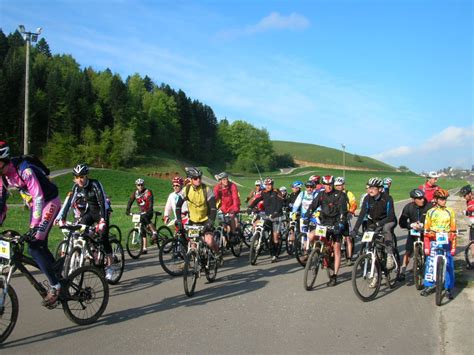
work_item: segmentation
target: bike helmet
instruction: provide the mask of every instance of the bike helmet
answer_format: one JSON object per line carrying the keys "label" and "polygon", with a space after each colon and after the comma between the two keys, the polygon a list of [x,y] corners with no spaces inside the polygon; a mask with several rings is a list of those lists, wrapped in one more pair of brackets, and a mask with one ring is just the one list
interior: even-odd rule
{"label": "bike helmet", "polygon": [[87,164],[78,164],[77,166],[73,168],[73,175],[76,176],[83,176],[88,175],[89,171],[89,168]]}
{"label": "bike helmet", "polygon": [[215,176],[216,180],[220,181],[221,180],[225,178],[228,178],[228,174],[226,172],[222,172],[216,175]]}
{"label": "bike helmet", "polygon": [[472,189],[470,185],[467,185],[465,186],[460,189],[460,193],[463,197],[472,192]]}
{"label": "bike helmet", "polygon": [[172,180],[172,184],[176,184],[183,185],[184,183],[184,182],[183,178],[179,176],[175,176]]}
{"label": "bike helmet", "polygon": [[313,175],[309,177],[309,180],[313,181],[316,185],[317,184],[320,182],[321,178],[319,175]]}
{"label": "bike helmet", "polygon": [[4,160],[5,159],[9,159],[10,156],[9,151],[9,147],[6,142],[0,141],[0,159]]}
{"label": "bike helmet", "polygon": [[436,179],[440,177],[440,175],[435,171],[431,171],[430,173],[429,171],[429,175],[428,173],[427,179],[436,178]]}
{"label": "bike helmet", "polygon": [[418,189],[413,189],[410,193],[410,197],[415,199],[424,198],[425,196],[424,192],[422,190]]}
{"label": "bike helmet", "polygon": [[309,187],[314,188],[316,185],[314,181],[309,180],[309,182],[308,180],[305,184],[305,187]]}
{"label": "bike helmet", "polygon": [[256,180],[255,182],[255,186],[261,186],[262,184],[261,180]]}
{"label": "bike helmet", "polygon": [[202,177],[202,171],[194,167],[186,167],[185,170],[188,178],[198,178]]}
{"label": "bike helmet", "polygon": [[334,177],[330,175],[327,175],[322,177],[322,183],[325,185],[333,185],[334,183]]}
{"label": "bike helmet", "polygon": [[298,181],[293,182],[291,187],[293,188],[297,188],[301,189],[304,184],[303,183],[303,182],[298,180]]}
{"label": "bike helmet", "polygon": [[264,185],[273,185],[274,183],[273,179],[269,178],[267,178],[263,181]]}
{"label": "bike helmet", "polygon": [[376,177],[373,177],[369,179],[367,183],[368,187],[381,187],[383,186],[383,182],[380,178]]}
{"label": "bike helmet", "polygon": [[345,179],[342,177],[336,177],[334,183],[335,187],[336,186],[344,185],[345,183]]}
{"label": "bike helmet", "polygon": [[283,186],[279,188],[279,191],[283,193],[284,191],[286,193],[287,192],[287,188],[284,186]]}
{"label": "bike helmet", "polygon": [[135,185],[144,185],[144,179],[140,178],[139,178],[135,181]]}
{"label": "bike helmet", "polygon": [[436,198],[447,199],[449,196],[449,192],[447,190],[443,189],[439,188],[441,189],[436,190],[434,194],[434,198]]}

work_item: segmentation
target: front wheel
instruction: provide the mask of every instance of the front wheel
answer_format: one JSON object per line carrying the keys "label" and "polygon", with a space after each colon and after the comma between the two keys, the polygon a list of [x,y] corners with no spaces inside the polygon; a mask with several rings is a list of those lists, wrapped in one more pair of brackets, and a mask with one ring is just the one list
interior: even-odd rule
{"label": "front wheel", "polygon": [[186,254],[185,261],[183,271],[183,282],[185,294],[189,297],[193,296],[198,276],[199,276],[200,268],[198,256],[195,250],[191,250]]}
{"label": "front wheel", "polygon": [[312,249],[312,251],[305,266],[304,275],[304,279],[303,281],[305,290],[309,290],[313,289],[318,273],[320,265],[320,257],[321,257],[319,248]]}
{"label": "front wheel", "polygon": [[294,253],[297,260],[299,264],[303,267],[305,268],[308,257],[308,251],[306,248],[308,243],[307,242],[307,234],[305,233],[299,233],[295,240],[295,248]]}
{"label": "front wheel", "polygon": [[131,230],[130,231],[127,237],[126,247],[127,251],[131,258],[135,259],[139,258],[143,251],[143,239],[139,230],[139,229],[135,228]]}
{"label": "front wheel", "polygon": [[435,282],[436,290],[436,298],[435,296],[436,304],[437,306],[441,306],[442,300],[444,293],[444,260],[442,257],[438,257],[438,259],[436,265],[436,284]]}
{"label": "front wheel", "polygon": [[413,271],[414,283],[417,290],[422,290],[423,288],[424,266],[423,257],[423,253],[422,248],[418,245],[416,245],[414,249],[413,266]]}
{"label": "front wheel", "polygon": [[231,250],[232,254],[236,257],[239,257],[241,253],[243,242],[242,238],[241,236],[237,237],[239,238],[237,242],[232,242],[231,246]]}
{"label": "front wheel", "polygon": [[62,240],[58,245],[55,252],[55,260],[57,260],[65,256],[67,248],[67,240]]}
{"label": "front wheel", "polygon": [[[295,250],[295,235],[294,231],[289,230],[286,237],[286,250],[288,255],[291,256],[294,254]],[[292,231],[293,235],[293,240],[290,240],[290,235]]]}
{"label": "front wheel", "polygon": [[375,298],[379,291],[381,283],[381,269],[380,264],[376,259],[373,263],[373,254],[362,254],[356,261],[353,267],[352,274],[352,286],[355,293],[358,298],[365,302],[373,300]]}
{"label": "front wheel", "polygon": [[64,292],[62,303],[64,312],[68,319],[79,325],[87,325],[95,322],[103,313],[107,307],[109,296],[109,289],[106,281],[102,274],[97,268],[90,266],[84,266],[71,273],[67,278],[62,292]]}
{"label": "front wheel", "polygon": [[5,292],[5,285],[4,281],[0,281],[0,299],[3,305],[0,309],[0,343],[4,342],[8,337],[11,333],[15,326],[18,316],[19,308],[18,299],[16,293],[14,289],[11,285],[8,285],[7,292]]}
{"label": "front wheel", "polygon": [[182,241],[182,240],[176,237],[177,238],[170,239],[164,242],[161,246],[159,252],[159,258],[160,264],[165,272],[172,276],[181,276],[183,273],[184,262],[186,254],[186,245]]}
{"label": "front wheel", "polygon": [[[472,249],[474,248],[474,241],[470,241],[470,242],[467,246],[464,253],[465,255],[466,268],[469,269],[473,269],[474,267],[474,254]],[[472,226],[471,229],[473,228]]]}
{"label": "front wheel", "polygon": [[122,234],[120,228],[116,225],[110,225],[108,231],[109,239],[115,239],[119,241],[121,244],[122,238]]}
{"label": "front wheel", "polygon": [[160,247],[160,246],[168,240],[173,239],[174,235],[171,229],[166,225],[162,225],[157,229],[158,239],[157,245],[159,249]]}
{"label": "front wheel", "polygon": [[243,240],[243,241],[247,247],[250,247],[250,242],[253,235],[253,226],[251,223],[247,223],[242,226]]}
{"label": "front wheel", "polygon": [[259,254],[263,246],[260,244],[262,244],[260,232],[256,232],[252,237],[250,244],[249,261],[251,265],[255,265]]}
{"label": "front wheel", "polygon": [[71,253],[70,255],[69,262],[67,266],[66,274],[68,275],[83,266],[83,256],[82,249],[79,247],[75,247]]}
{"label": "front wheel", "polygon": [[215,281],[217,275],[218,263],[214,254],[214,253],[209,250],[208,249],[207,256],[206,267],[205,271],[206,279],[211,283]]}
{"label": "front wheel", "polygon": [[113,285],[117,284],[120,280],[122,276],[124,269],[125,263],[124,252],[123,248],[118,240],[110,240],[112,251],[112,264],[108,267],[112,269],[111,276],[108,280],[107,278],[108,283]]}

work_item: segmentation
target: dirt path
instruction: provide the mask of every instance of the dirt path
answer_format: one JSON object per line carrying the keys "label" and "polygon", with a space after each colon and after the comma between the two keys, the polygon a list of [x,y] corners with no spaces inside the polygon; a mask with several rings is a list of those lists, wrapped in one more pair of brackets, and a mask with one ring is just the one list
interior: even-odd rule
{"label": "dirt path", "polygon": [[360,171],[381,171],[381,170],[365,168],[361,168],[348,166],[343,167],[345,166],[334,164],[329,164],[319,163],[301,160],[296,160],[295,158],[294,162],[300,166],[305,167],[307,166],[324,168],[333,169],[347,170]]}

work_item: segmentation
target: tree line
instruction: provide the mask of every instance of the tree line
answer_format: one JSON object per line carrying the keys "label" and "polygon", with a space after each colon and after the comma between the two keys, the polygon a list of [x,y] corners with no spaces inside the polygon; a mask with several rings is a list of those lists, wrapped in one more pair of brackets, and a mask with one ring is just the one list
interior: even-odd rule
{"label": "tree line", "polygon": [[[255,164],[262,170],[267,170],[294,165],[290,155],[276,155],[266,129],[259,129],[244,121],[229,122],[225,119],[218,121],[211,107],[187,96],[183,90],[176,90],[165,84],[157,85],[148,75],[133,74],[124,80],[109,69],[98,71],[90,67],[83,68],[71,55],[53,54],[45,38],[41,38],[30,50],[29,128],[30,136],[30,152],[40,156],[48,163],[58,167],[75,165],[79,161],[102,167],[127,167],[137,163],[137,157],[146,157],[159,152],[164,152],[200,164],[242,171],[256,171]],[[25,85],[25,42],[18,30],[6,36],[0,28],[0,123],[2,130],[0,138],[8,142],[14,152],[22,152]]]}

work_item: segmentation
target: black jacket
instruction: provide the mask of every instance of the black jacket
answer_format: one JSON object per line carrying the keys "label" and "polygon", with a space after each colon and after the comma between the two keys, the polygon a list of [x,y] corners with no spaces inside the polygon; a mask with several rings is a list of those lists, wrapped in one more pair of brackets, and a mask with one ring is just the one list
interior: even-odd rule
{"label": "black jacket", "polygon": [[339,223],[346,223],[347,219],[347,206],[348,202],[346,194],[343,191],[333,190],[328,193],[325,191],[320,192],[310,205],[305,215],[305,219],[309,219],[315,210],[319,207],[321,208],[320,213],[320,219],[322,224],[327,226],[332,225]]}
{"label": "black jacket", "polygon": [[382,227],[386,224],[392,222],[396,222],[396,218],[394,210],[394,203],[392,197],[383,192],[375,198],[367,195],[362,202],[361,211],[358,218],[353,230],[357,231],[364,220],[367,219],[367,225],[369,229],[374,229],[378,227]]}
{"label": "black jacket", "polygon": [[269,191],[263,191],[261,195],[253,200],[251,204],[247,207],[252,208],[258,204],[259,202],[263,200],[264,208],[265,213],[267,216],[278,217],[282,216],[282,210],[284,203],[284,199],[282,195],[278,190],[273,189]]}
{"label": "black jacket", "polygon": [[423,207],[418,207],[413,201],[405,206],[400,216],[399,220],[399,224],[401,228],[410,229],[410,223],[420,222],[424,224],[427,211],[433,207],[433,204],[428,202],[425,198],[425,203]]}

